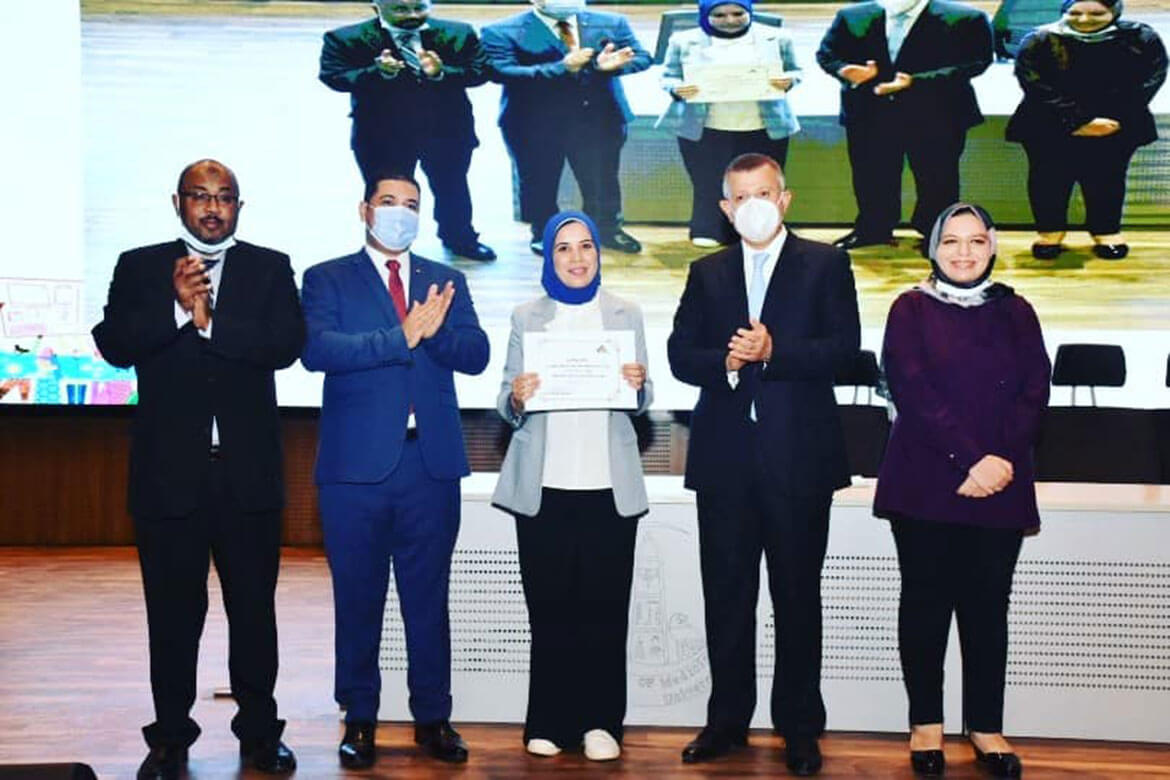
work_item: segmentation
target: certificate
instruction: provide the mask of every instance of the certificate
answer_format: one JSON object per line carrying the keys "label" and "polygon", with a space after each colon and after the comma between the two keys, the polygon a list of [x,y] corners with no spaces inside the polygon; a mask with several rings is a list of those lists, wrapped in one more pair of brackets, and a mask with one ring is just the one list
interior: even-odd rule
{"label": "certificate", "polygon": [[780,63],[766,64],[729,64],[695,63],[684,66],[684,82],[698,87],[698,93],[686,102],[702,103],[774,100],[785,96],[785,91],[772,86],[769,79],[785,77]]}
{"label": "certificate", "polygon": [[636,409],[637,393],[621,376],[621,365],[636,362],[634,330],[599,330],[597,331],[527,332],[523,334],[524,371],[538,374],[540,382],[536,392],[524,405],[528,411],[548,411],[582,409]]}

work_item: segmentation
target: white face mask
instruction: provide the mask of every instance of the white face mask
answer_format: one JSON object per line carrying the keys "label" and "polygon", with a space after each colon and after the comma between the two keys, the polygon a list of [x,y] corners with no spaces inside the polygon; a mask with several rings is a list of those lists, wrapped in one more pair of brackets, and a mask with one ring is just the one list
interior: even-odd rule
{"label": "white face mask", "polygon": [[418,213],[404,206],[379,206],[374,209],[373,225],[368,227],[369,232],[383,247],[395,251],[406,250],[417,236],[419,220]]}
{"label": "white face mask", "polygon": [[540,7],[543,12],[552,18],[563,21],[568,19],[585,9],[586,4],[585,0],[546,0]]}
{"label": "white face mask", "polygon": [[188,230],[185,226],[181,226],[180,235],[180,239],[190,248],[200,254],[209,256],[218,254],[227,250],[234,246],[236,242],[234,235],[229,235],[216,244],[211,244],[200,239]]}
{"label": "white face mask", "polygon": [[878,4],[886,11],[887,15],[892,16],[905,13],[911,10],[918,5],[921,0],[877,0]]}
{"label": "white face mask", "polygon": [[733,224],[737,232],[746,240],[753,243],[760,243],[770,240],[775,234],[781,223],[781,215],[778,207],[775,202],[761,198],[753,197],[743,202],[734,212]]}

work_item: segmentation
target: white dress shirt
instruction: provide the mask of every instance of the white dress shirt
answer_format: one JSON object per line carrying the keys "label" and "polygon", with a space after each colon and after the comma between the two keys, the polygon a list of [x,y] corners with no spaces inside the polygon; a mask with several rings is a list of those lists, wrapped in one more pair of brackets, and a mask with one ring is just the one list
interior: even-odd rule
{"label": "white dress shirt", "polygon": [[[928,4],[928,0],[920,0],[915,6],[909,9],[906,13],[906,20],[905,35],[907,38],[917,19]],[[889,13],[888,9],[885,13],[885,33],[888,42],[894,27],[894,18],[896,14]],[[905,44],[905,37],[902,43]]]}
{"label": "white dress shirt", "polygon": [[[741,239],[745,280],[745,294],[749,296],[755,267],[754,256],[762,251],[767,252],[768,256],[763,265],[762,273],[764,281],[765,295],[770,283],[771,277],[778,262],[778,258],[784,246],[787,236],[787,228],[782,225],[779,233],[768,246],[762,249],[754,249]],[[738,370],[733,371],[727,371],[727,380],[729,385],[733,390],[738,386],[739,378]]]}
{"label": "white dress shirt", "polygon": [[[612,487],[609,458],[609,410],[556,411],[548,413],[547,420],[543,478],[541,483],[546,487],[570,490],[592,490]],[[557,301],[555,315],[546,326],[546,331],[594,331],[604,329],[599,299],[596,295],[591,301],[578,305],[567,305]]]}
{"label": "white dress shirt", "polygon": [[[390,270],[386,264],[389,259],[396,259],[400,265],[398,273],[402,283],[406,307],[408,312],[411,306],[410,287],[411,256],[409,250],[405,250],[396,255],[385,253],[373,247],[367,243],[364,248],[383,283],[383,287],[389,297]],[[407,429],[415,429],[417,424],[413,410],[408,413]]]}

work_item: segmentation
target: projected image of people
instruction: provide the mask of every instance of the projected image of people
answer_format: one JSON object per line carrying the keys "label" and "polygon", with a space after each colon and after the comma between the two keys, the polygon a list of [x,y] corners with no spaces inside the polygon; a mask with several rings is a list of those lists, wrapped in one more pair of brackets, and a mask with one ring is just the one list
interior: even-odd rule
{"label": "projected image of people", "polygon": [[965,147],[967,130],[983,121],[970,80],[984,72],[992,62],[992,29],[984,12],[952,0],[877,0],[848,6],[838,11],[818,50],[817,59],[822,68],[841,82],[840,123],[844,126],[858,212],[852,231],[834,242],[845,249],[892,242],[892,230],[900,220],[901,184],[904,159],[908,160],[918,197],[910,222],[923,237],[928,236],[934,220],[943,208],[959,199],[960,186],[959,161]]}
{"label": "projected image of people", "polygon": [[472,202],[467,180],[473,149],[478,145],[471,104],[465,91],[488,81],[488,64],[477,34],[469,23],[430,18],[430,0],[377,0],[375,18],[326,33],[320,59],[320,80],[332,89],[351,93],[352,121],[351,146],[364,179],[383,169],[412,173],[420,162],[435,197],[434,215],[442,243],[452,254],[479,261],[495,260],[495,252],[480,241],[472,223]]}
{"label": "projected image of people", "polygon": [[[699,248],[712,248],[734,241],[736,233],[718,205],[725,166],[736,156],[750,152],[766,154],[782,165],[786,162],[789,137],[801,128],[786,98],[786,92],[801,79],[791,36],[779,28],[754,23],[752,0],[700,0],[698,11],[699,28],[671,34],[661,82],[673,99],[656,125],[677,134],[679,148],[693,191],[689,229],[690,241]],[[709,94],[686,77],[709,66],[761,66],[768,66],[767,88],[773,93],[758,100],[728,100],[717,93]]]}
{"label": "projected image of people", "polygon": [[483,28],[483,40],[496,78],[503,86],[499,124],[518,176],[521,217],[531,225],[530,250],[542,256],[542,227],[557,210],[557,190],[566,159],[582,192],[583,209],[597,224],[602,246],[626,253],[640,253],[641,243],[623,230],[621,190],[618,174],[627,125],[633,119],[619,77],[648,69],[651,57],[637,40],[624,16],[585,10],[585,0],[534,0],[531,9]]}
{"label": "projected image of people", "polygon": [[1159,35],[1147,24],[1120,19],[1122,0],[1064,0],[1061,20],[1037,29],[1025,38],[1018,53],[1015,72],[1025,95],[1007,126],[1006,139],[1023,144],[1028,160],[1028,196],[1038,234],[1031,250],[1036,259],[1055,260],[1064,250],[1068,207],[1074,184],[1080,183],[1094,254],[1101,259],[1120,260],[1130,251],[1120,229],[1129,163],[1136,149],[1157,140],[1157,130],[1149,104],[1167,77],[1167,54]]}

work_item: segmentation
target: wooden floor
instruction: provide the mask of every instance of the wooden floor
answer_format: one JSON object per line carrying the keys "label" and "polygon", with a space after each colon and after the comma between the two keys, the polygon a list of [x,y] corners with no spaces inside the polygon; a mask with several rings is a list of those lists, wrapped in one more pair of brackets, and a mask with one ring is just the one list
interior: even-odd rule
{"label": "wooden floor", "polygon": [[[0,548],[0,763],[85,761],[104,777],[131,777],[145,751],[137,728],[150,719],[144,609],[136,558],[131,548]],[[684,768],[677,757],[692,730],[635,728],[628,731],[623,759],[604,766],[587,762],[578,754],[538,760],[523,753],[516,725],[457,724],[471,746],[472,760],[464,767],[449,768],[417,756],[406,725],[384,724],[379,728],[380,758],[376,771],[354,774],[360,777],[540,777],[554,774],[682,777],[782,775],[779,739],[765,733],[753,734],[751,747],[715,764]],[[332,608],[326,563],[320,551],[286,549],[278,592],[282,668],[277,691],[281,714],[289,721],[285,736],[300,760],[300,778],[344,777],[334,758],[340,727],[332,698]],[[1021,739],[1015,741],[1030,777],[1170,777],[1170,746]],[[212,693],[226,682],[226,627],[214,576],[211,613],[205,630],[194,715],[205,732],[191,751],[191,775],[202,779],[236,776],[235,743],[228,726],[235,705]],[[909,777],[904,736],[831,733],[824,739],[825,777]],[[977,777],[968,748],[956,737],[947,744],[948,778]]]}

